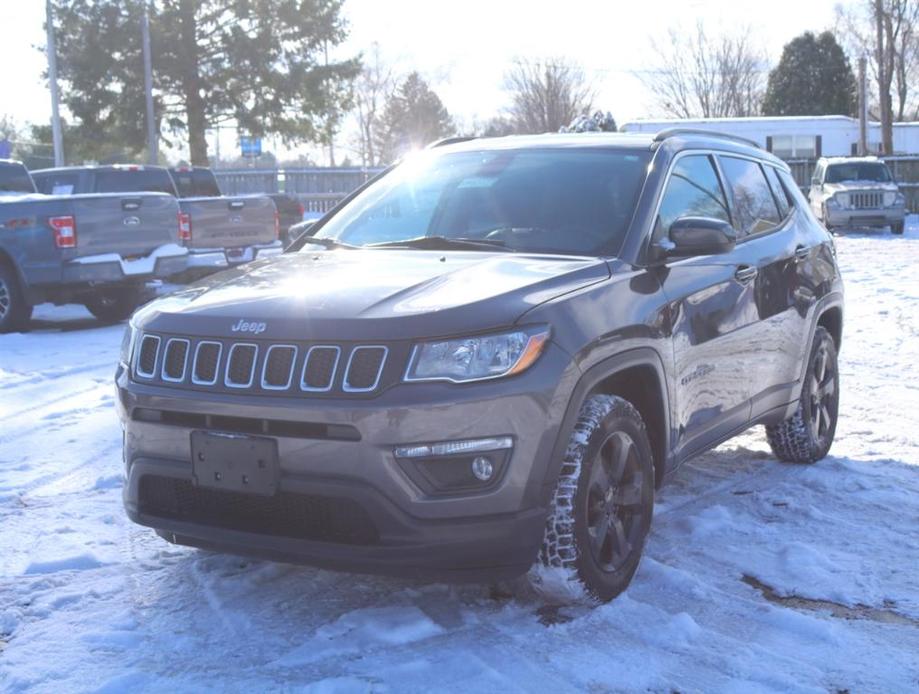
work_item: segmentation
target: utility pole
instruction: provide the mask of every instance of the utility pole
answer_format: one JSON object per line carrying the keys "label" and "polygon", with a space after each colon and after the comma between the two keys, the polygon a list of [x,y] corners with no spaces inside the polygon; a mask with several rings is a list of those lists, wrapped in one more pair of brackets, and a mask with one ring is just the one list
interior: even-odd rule
{"label": "utility pole", "polygon": [[48,60],[49,82],[52,104],[52,131],[54,162],[55,167],[60,167],[64,165],[64,157],[62,131],[59,109],[59,96],[57,78],[55,35],[51,0],[46,0],[47,60]]}
{"label": "utility pole", "polygon": [[142,36],[145,90],[147,137],[148,163],[152,165],[156,164],[158,160],[156,124],[154,111],[152,65],[152,60],[150,44],[149,19],[149,3],[144,0],[144,12],[142,20]]}
{"label": "utility pole", "polygon": [[858,106],[859,132],[858,155],[865,156],[868,152],[867,123],[867,112],[868,108],[867,101],[866,72],[867,58],[863,55],[859,58],[858,67],[859,72],[858,79]]}
{"label": "utility pole", "polygon": [[[331,123],[331,118],[327,124],[327,132],[329,139],[328,146],[329,144],[329,163],[330,167],[336,167],[335,159],[334,138],[334,127]],[[324,62],[326,68],[329,63],[328,44],[327,40],[324,44]]]}

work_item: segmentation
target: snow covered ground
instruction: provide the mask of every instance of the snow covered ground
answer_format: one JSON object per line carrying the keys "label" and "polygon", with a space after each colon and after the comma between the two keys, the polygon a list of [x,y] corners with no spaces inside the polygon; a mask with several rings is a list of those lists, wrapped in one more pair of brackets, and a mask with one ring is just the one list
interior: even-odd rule
{"label": "snow covered ground", "polygon": [[122,328],[100,326],[80,308],[41,308],[32,333],[0,336],[0,691],[226,691],[307,690],[321,692],[417,691],[892,692],[919,691],[919,218],[913,216],[904,239],[881,233],[850,234],[837,239],[847,290],[841,419],[831,457],[810,468],[779,464],[770,457],[761,431],[755,430],[684,466],[660,494],[645,559],[630,590],[610,605],[550,607],[518,592],[349,575],[217,555],[172,546],[126,520],[121,509],[120,435],[113,409],[112,375]]}

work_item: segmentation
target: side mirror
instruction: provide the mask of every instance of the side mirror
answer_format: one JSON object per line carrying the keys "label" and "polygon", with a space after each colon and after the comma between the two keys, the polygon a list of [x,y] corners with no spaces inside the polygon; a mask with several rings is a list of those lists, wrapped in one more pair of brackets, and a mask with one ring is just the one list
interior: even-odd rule
{"label": "side mirror", "polygon": [[291,243],[305,235],[310,235],[311,229],[314,225],[316,220],[312,220],[308,221],[303,221],[293,225],[289,228],[288,233],[289,239]]}
{"label": "side mirror", "polygon": [[668,257],[685,257],[728,253],[735,248],[737,237],[736,232],[730,223],[718,219],[702,217],[682,217],[673,222],[669,231],[669,243],[665,248]]}

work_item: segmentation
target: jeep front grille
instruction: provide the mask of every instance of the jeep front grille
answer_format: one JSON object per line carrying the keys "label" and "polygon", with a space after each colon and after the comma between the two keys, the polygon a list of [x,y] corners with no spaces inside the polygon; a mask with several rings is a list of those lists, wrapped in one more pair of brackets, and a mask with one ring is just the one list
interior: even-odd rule
{"label": "jeep front grille", "polygon": [[883,207],[883,191],[858,191],[849,193],[851,207],[857,209],[874,209]]}
{"label": "jeep front grille", "polygon": [[230,348],[226,368],[225,383],[228,387],[239,388],[248,388],[253,385],[258,349],[258,345],[246,343],[235,343]]}
{"label": "jeep front grille", "polygon": [[155,376],[157,357],[160,344],[160,338],[153,335],[145,335],[142,339],[135,366],[135,374],[143,378],[152,378]]}
{"label": "jeep front grille", "polygon": [[380,346],[362,346],[354,349],[350,355],[344,381],[344,390],[351,392],[365,392],[375,389],[380,377],[387,352],[387,348]]}
{"label": "jeep front grille", "polygon": [[313,346],[309,351],[304,361],[301,383],[301,388],[306,391],[323,392],[329,391],[332,387],[335,373],[341,353],[340,347],[335,346]]}
{"label": "jeep front grille", "polygon": [[140,382],[221,390],[300,395],[372,394],[380,390],[388,372],[390,382],[402,376],[397,365],[391,361],[389,347],[381,345],[347,345],[296,343],[274,343],[263,341],[242,342],[148,334],[142,334],[135,358],[133,376]]}
{"label": "jeep front grille", "polygon": [[188,339],[172,338],[166,342],[161,376],[164,381],[179,382],[184,381],[188,357],[190,343]]}
{"label": "jeep front grille", "polygon": [[221,343],[210,341],[200,341],[196,347],[192,375],[192,382],[198,385],[213,385],[217,383],[219,363],[222,350]]}

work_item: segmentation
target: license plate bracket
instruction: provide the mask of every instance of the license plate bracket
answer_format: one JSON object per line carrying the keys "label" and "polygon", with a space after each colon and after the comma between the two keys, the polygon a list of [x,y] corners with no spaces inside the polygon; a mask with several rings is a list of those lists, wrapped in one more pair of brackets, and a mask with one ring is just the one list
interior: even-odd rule
{"label": "license plate bracket", "polygon": [[279,459],[276,439],[227,433],[192,431],[191,436],[191,449],[194,480],[197,486],[208,488],[270,496],[277,492],[279,477]]}

